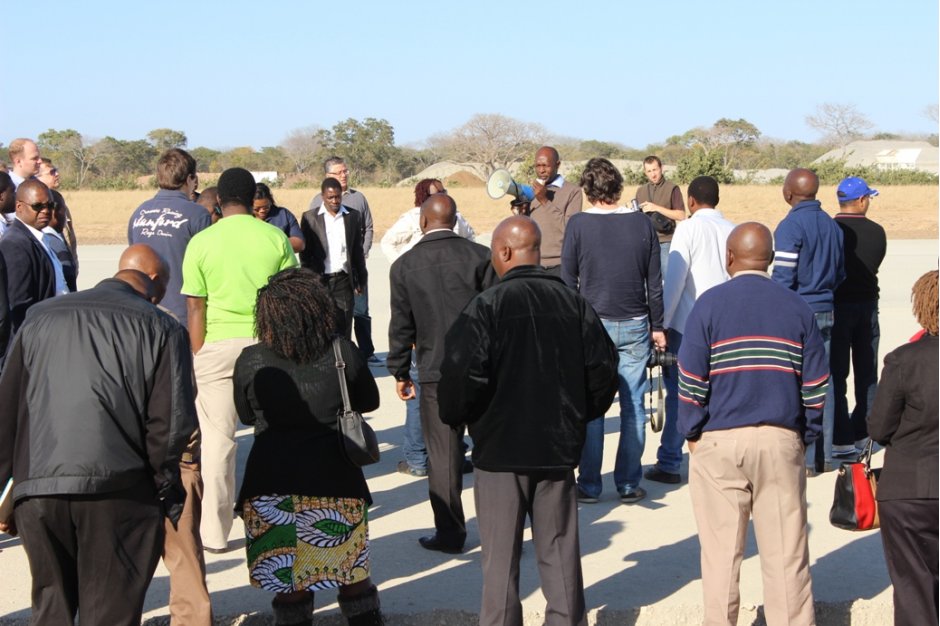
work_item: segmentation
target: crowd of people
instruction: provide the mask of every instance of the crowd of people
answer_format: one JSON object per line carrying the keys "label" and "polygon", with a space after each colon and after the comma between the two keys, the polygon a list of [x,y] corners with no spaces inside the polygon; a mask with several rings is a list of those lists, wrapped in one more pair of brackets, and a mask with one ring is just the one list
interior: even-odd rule
{"label": "crowd of people", "polygon": [[[483,574],[480,624],[522,625],[519,572],[523,528],[529,518],[549,624],[586,624],[577,510],[603,498],[604,417],[617,397],[620,429],[612,479],[619,501],[630,506],[646,498],[643,480],[679,485],[687,446],[689,489],[700,541],[704,624],[736,624],[739,607],[738,581],[749,519],[754,519],[768,623],[815,624],[806,524],[806,480],[858,456],[871,439],[888,448],[879,492],[883,544],[894,589],[896,624],[937,623],[938,431],[938,272],[928,272],[913,287],[914,313],[924,332],[888,355],[878,384],[878,270],[887,249],[884,229],[866,216],[877,191],[853,176],[838,185],[839,213],[833,220],[821,208],[818,177],[807,168],[790,171],[781,190],[790,210],[773,232],[756,222],[734,225],[719,211],[720,185],[710,176],[695,177],[684,196],[653,155],[643,162],[648,180],[628,202],[621,173],[606,158],[589,159],[577,184],[561,176],[558,150],[546,145],[535,153],[534,197],[515,199],[485,248],[439,179],[424,179],[415,186],[415,203],[380,240],[391,264],[389,346],[385,364],[407,409],[399,473],[426,478],[434,532],[417,540],[427,550],[459,555],[467,542],[462,476],[472,470]],[[11,169],[0,176],[0,486],[13,482],[14,515],[0,521],[0,532],[20,533],[31,566],[33,624],[139,624],[147,589],[161,555],[169,571],[171,624],[202,626],[213,622],[203,553],[226,553],[235,514],[242,519],[250,584],[272,593],[276,624],[312,624],[315,592],[336,589],[341,612],[351,626],[385,623],[370,563],[369,510],[373,500],[362,470],[347,459],[336,431],[339,411],[375,411],[380,396],[370,366],[383,366],[372,340],[367,261],[375,233],[369,205],[339,156],[326,160],[321,188],[299,220],[244,168],[227,169],[214,187],[199,191],[195,160],[183,149],[168,150],[157,163],[158,193],[132,213],[116,275],[79,292],[77,239],[55,170],[29,139],[10,142]],[[656,464],[642,470],[648,418],[644,404],[650,367],[663,368],[668,396]],[[237,423],[254,426],[254,435],[241,486],[235,485]],[[850,363],[855,385],[853,411],[846,397]]]}

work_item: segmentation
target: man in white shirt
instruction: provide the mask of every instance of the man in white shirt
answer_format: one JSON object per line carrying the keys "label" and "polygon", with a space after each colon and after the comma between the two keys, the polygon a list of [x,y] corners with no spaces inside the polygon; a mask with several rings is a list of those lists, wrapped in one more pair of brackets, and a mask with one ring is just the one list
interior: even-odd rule
{"label": "man in white shirt", "polygon": [[6,172],[0,172],[0,238],[7,231],[14,218],[16,188],[10,175]]}
{"label": "man in white shirt", "polygon": [[39,150],[37,146],[32,140],[24,138],[17,138],[12,141],[8,149],[11,165],[10,175],[17,189],[22,182],[35,176],[39,173],[41,164],[41,158]]}
{"label": "man in white shirt", "polygon": [[[730,279],[726,270],[726,243],[735,225],[723,217],[717,207],[719,199],[719,188],[716,179],[702,175],[692,181],[688,189],[688,206],[692,215],[690,219],[678,222],[672,240],[664,282],[664,323],[667,330],[667,349],[674,354],[678,353],[687,318],[695,302],[705,291]],[[671,484],[679,484],[684,438],[676,429],[678,411],[678,366],[665,367],[665,383],[668,395],[666,401],[666,417],[657,454],[657,463],[643,476],[649,480]]]}
{"label": "man in white shirt", "polygon": [[361,213],[343,206],[342,185],[336,178],[326,177],[321,184],[322,204],[303,213],[301,228],[306,244],[300,255],[301,266],[311,269],[321,275],[337,306],[337,329],[347,338],[351,338],[353,319],[354,293],[361,293],[367,286],[367,273],[363,245],[363,237],[361,225]]}

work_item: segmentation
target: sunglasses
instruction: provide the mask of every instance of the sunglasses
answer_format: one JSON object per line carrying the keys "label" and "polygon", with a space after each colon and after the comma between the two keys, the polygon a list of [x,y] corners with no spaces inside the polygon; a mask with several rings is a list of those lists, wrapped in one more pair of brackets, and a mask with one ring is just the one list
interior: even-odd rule
{"label": "sunglasses", "polygon": [[33,210],[38,213],[46,209],[51,211],[55,211],[58,207],[57,202],[53,201],[48,202],[44,203],[39,202],[35,203],[29,203],[21,202],[29,207]]}

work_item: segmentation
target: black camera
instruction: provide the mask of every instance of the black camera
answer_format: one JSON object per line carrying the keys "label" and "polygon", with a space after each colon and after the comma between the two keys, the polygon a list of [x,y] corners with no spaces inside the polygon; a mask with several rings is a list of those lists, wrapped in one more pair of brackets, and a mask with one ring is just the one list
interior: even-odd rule
{"label": "black camera", "polygon": [[675,354],[667,351],[663,352],[652,350],[647,365],[648,368],[653,368],[658,366],[665,367],[671,367],[677,364],[677,358]]}

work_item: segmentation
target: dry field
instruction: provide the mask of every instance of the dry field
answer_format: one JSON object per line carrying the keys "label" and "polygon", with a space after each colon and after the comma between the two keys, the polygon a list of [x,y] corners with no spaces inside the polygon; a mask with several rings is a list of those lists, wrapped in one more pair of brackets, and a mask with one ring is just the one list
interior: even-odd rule
{"label": "dry field", "polygon": [[[64,194],[73,215],[79,240],[87,244],[119,244],[126,242],[126,231],[130,214],[143,201],[153,196],[154,191],[139,190],[114,192],[71,191]],[[883,186],[879,197],[874,199],[869,216],[884,226],[890,239],[937,239],[938,233],[938,188],[933,186]],[[773,229],[787,211],[778,186],[723,186],[719,207],[727,218],[737,223],[745,221],[759,221]],[[450,187],[450,191],[462,212],[478,233],[491,232],[497,223],[509,214],[507,200],[491,201],[482,187]],[[397,188],[360,188],[368,199],[374,216],[377,241],[401,213],[413,206],[413,190]],[[290,208],[299,219],[317,190],[307,189],[275,189],[274,194],[279,205]],[[828,213],[833,214],[839,209],[835,199],[835,186],[822,187],[819,197]]]}

